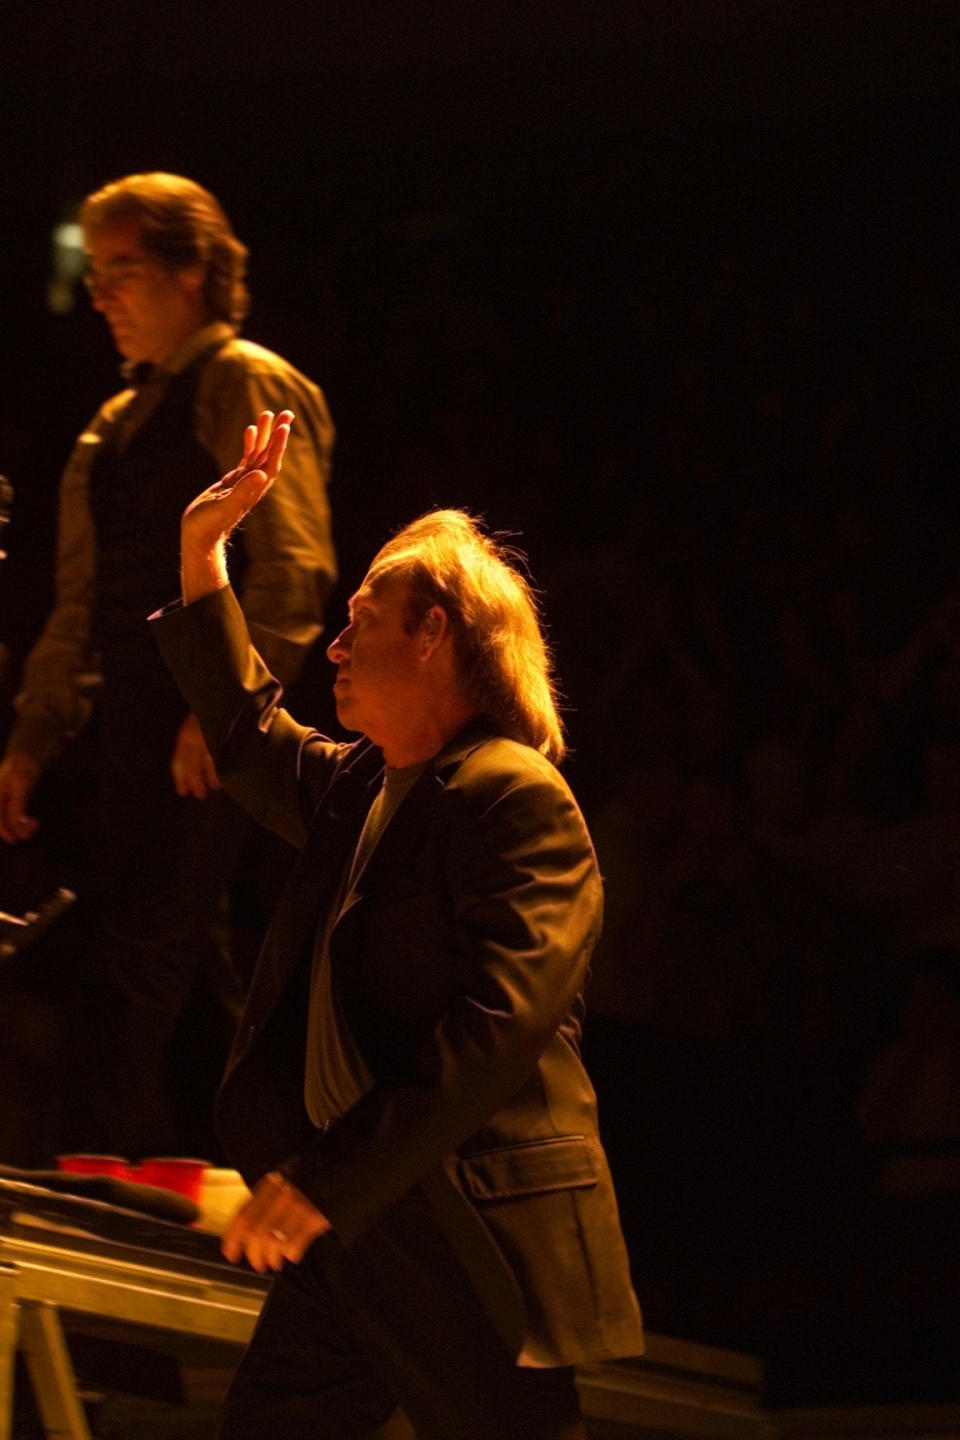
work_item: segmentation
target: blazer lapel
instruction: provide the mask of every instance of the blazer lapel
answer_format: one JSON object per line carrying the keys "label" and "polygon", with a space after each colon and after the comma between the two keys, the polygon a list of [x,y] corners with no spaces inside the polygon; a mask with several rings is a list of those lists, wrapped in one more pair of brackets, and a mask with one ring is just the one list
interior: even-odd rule
{"label": "blazer lapel", "polygon": [[411,875],[411,859],[421,853],[424,827],[429,824],[440,795],[456,769],[473,750],[497,732],[489,721],[482,717],[469,722],[433,759],[400,804],[370,856],[338,920],[344,918],[357,902],[387,881],[395,885]]}
{"label": "blazer lapel", "polygon": [[364,744],[358,754],[339,772],[316,809],[306,841],[288,877],[261,952],[261,958],[247,1002],[241,1036],[260,1028],[289,986],[299,964],[312,953],[318,926],[333,904],[340,881],[358,837],[382,772],[382,760],[376,748]]}

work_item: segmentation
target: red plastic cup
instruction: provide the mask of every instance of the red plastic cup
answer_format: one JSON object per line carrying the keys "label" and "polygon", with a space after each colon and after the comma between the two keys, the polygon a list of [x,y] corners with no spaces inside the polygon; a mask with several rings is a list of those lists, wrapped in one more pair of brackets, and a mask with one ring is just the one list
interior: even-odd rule
{"label": "red plastic cup", "polygon": [[93,1175],[107,1175],[127,1180],[130,1170],[130,1161],[123,1157],[90,1153],[75,1153],[56,1156],[57,1169],[71,1173]]}
{"label": "red plastic cup", "polygon": [[136,1180],[141,1183],[178,1192],[196,1203],[199,1201],[204,1174],[209,1166],[209,1161],[187,1157],[152,1157],[143,1161],[136,1174]]}

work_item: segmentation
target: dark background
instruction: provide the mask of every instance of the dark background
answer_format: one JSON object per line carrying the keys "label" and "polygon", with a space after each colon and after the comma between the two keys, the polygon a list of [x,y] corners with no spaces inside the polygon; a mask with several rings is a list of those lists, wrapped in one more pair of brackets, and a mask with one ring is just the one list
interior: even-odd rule
{"label": "dark background", "polygon": [[[15,671],[47,608],[56,479],[73,436],[117,382],[109,336],[82,296],[65,316],[47,312],[51,230],[91,188],[136,169],[180,170],[215,191],[251,252],[251,338],[280,350],[324,386],[340,431],[332,498],[343,576],[330,625],[389,529],[434,504],[465,505],[518,535],[544,593],[574,751],[567,772],[592,824],[608,889],[608,927],[596,962],[587,1043],[641,1298],[652,1329],[762,1353],[773,1400],[956,1398],[960,988],[960,661],[958,615],[958,292],[956,175],[960,14],[952,3],[496,3],[190,4],[172,1],[8,10],[0,114],[4,139],[2,469],[16,487],[0,622]],[[327,705],[321,660],[312,679],[318,713]]]}

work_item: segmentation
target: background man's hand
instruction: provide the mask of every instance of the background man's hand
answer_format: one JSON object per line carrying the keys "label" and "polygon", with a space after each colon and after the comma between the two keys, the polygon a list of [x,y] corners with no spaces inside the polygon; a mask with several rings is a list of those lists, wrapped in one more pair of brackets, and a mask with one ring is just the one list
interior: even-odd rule
{"label": "background man's hand", "polygon": [[265,410],[259,417],[257,424],[246,427],[242,459],[239,464],[191,502],[184,512],[181,523],[181,568],[183,601],[188,604],[227,585],[228,581],[225,557],[225,540],[268,490],[279,473],[293,418],[292,411],[282,411],[277,415]]}
{"label": "background man's hand", "polygon": [[203,799],[221,786],[212,758],[204,740],[198,720],[192,713],[185,717],[178,735],[171,760],[171,772],[177,794]]}
{"label": "background man's hand", "polygon": [[24,753],[12,752],[0,764],[0,838],[9,843],[15,843],[32,838],[38,827],[38,821],[27,813],[28,801],[41,775],[41,768],[37,761]]}
{"label": "background man's hand", "polygon": [[252,1267],[262,1274],[268,1269],[279,1270],[285,1261],[298,1264],[312,1242],[332,1228],[325,1216],[280,1172],[271,1172],[258,1182],[251,1198],[237,1213],[223,1239],[222,1252],[232,1263],[245,1256]]}

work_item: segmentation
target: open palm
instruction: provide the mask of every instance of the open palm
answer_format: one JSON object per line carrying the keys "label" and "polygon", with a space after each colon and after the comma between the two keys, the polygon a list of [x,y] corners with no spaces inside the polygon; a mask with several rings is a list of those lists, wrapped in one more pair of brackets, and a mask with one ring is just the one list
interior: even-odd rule
{"label": "open palm", "polygon": [[275,416],[270,410],[262,412],[257,422],[246,427],[242,457],[237,465],[190,503],[182,518],[182,545],[201,551],[213,548],[231,532],[267,492],[280,471],[293,417],[292,411],[284,410]]}

